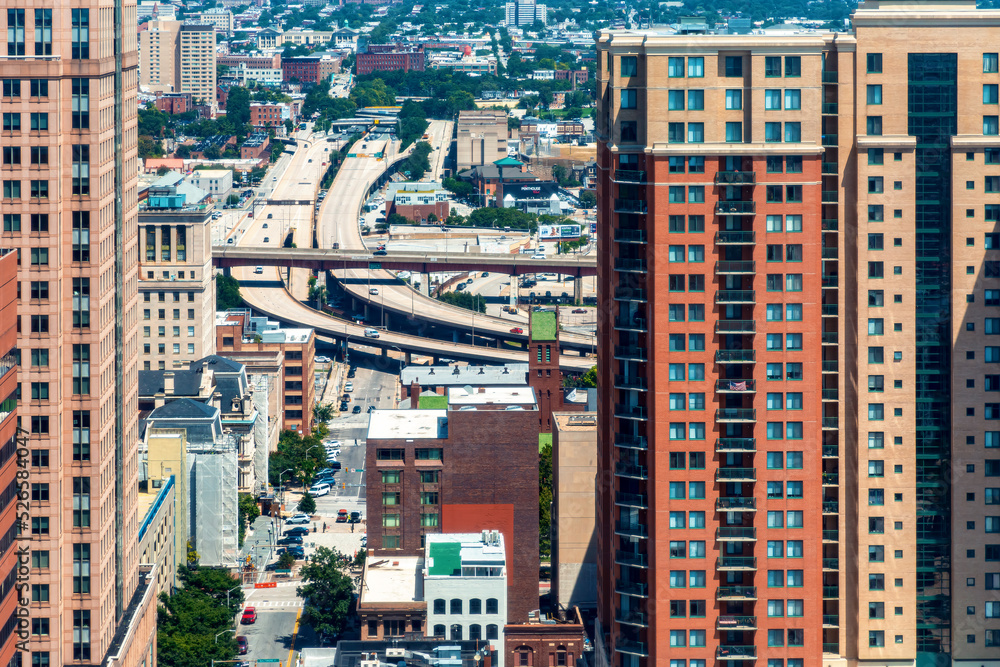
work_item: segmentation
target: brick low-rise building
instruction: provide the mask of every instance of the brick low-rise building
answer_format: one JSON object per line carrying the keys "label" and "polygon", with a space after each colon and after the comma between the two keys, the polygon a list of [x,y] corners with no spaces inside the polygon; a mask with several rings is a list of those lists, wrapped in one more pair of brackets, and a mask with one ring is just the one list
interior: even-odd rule
{"label": "brick low-rise building", "polygon": [[386,196],[386,216],[394,213],[402,216],[418,224],[445,220],[449,217],[450,207],[446,192],[437,182],[424,182],[412,183],[403,182],[389,184]]}
{"label": "brick low-rise building", "polygon": [[328,79],[331,75],[339,72],[340,60],[329,56],[302,56],[284,59],[282,63],[283,81],[288,82],[295,80],[304,84],[317,84],[324,80]]}
{"label": "brick low-rise building", "polygon": [[425,53],[422,45],[415,48],[411,48],[396,44],[369,44],[364,47],[360,47],[356,57],[357,74],[362,75],[377,71],[425,71]]}
{"label": "brick low-rise building", "polygon": [[283,125],[285,120],[291,120],[291,110],[288,104],[274,103],[250,104],[251,125],[256,128],[262,128],[279,127]]}

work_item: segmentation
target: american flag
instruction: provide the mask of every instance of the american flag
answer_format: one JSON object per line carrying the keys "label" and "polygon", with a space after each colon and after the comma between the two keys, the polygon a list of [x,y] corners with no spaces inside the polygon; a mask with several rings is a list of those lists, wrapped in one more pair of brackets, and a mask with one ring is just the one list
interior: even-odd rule
{"label": "american flag", "polygon": [[730,382],[730,391],[746,391],[747,387],[746,381],[742,381],[738,382]]}

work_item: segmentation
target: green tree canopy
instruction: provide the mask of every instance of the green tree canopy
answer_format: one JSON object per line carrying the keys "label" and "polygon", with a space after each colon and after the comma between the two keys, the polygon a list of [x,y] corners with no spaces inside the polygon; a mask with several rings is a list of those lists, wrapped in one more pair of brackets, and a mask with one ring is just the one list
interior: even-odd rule
{"label": "green tree canopy", "polygon": [[354,589],[352,580],[344,571],[351,561],[338,551],[321,546],[317,548],[310,561],[300,569],[300,574],[305,585],[298,587],[297,592],[304,601],[304,611],[303,618],[317,633],[331,638],[340,635],[345,627],[352,601]]}
{"label": "green tree canopy", "polygon": [[316,511],[316,502],[314,498],[310,493],[306,492],[301,498],[297,506],[298,511],[312,516]]}
{"label": "green tree canopy", "polygon": [[245,88],[237,86],[232,86],[229,91],[226,106],[226,117],[230,122],[234,128],[241,128],[250,122],[250,92]]}
{"label": "green tree canopy", "polygon": [[240,294],[240,286],[238,280],[233,277],[221,273],[216,275],[216,283],[217,309],[222,311],[230,309],[240,308],[244,306],[244,302]]}

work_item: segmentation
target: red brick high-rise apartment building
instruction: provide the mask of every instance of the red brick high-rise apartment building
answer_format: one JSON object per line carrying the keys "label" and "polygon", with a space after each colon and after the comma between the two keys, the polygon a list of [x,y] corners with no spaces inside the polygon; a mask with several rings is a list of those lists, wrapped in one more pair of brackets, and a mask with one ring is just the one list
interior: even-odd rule
{"label": "red brick high-rise apartment building", "polygon": [[1000,12],[962,1],[933,5],[901,0],[860,4],[848,33],[787,31],[734,35],[607,31],[598,36],[598,134],[599,300],[610,317],[600,322],[598,466],[598,665],[688,667],[802,667],[840,660],[859,665],[959,665],[970,667],[1000,662],[1000,515],[1000,470],[997,391],[1000,323],[1000,199]]}
{"label": "red brick high-rise apartment building", "polygon": [[[135,665],[155,663],[155,591],[148,584],[149,567],[139,561],[137,362],[139,355],[137,176],[138,55],[135,0],[7,4],[1,14],[8,40],[0,49],[3,162],[0,167],[3,190],[1,248],[16,250],[18,276],[19,420],[29,443],[30,519],[20,537],[30,539],[29,588],[18,595],[30,598],[31,634],[23,665]],[[0,329],[11,323],[3,316]]]}
{"label": "red brick high-rise apartment building", "polygon": [[0,665],[11,665],[16,659],[16,645],[20,638],[16,631],[19,618],[18,596],[13,594],[13,585],[16,581],[17,572],[19,564],[18,547],[24,545],[19,541],[15,519],[19,511],[17,493],[17,411],[17,329],[17,271],[16,254],[12,249],[0,247],[0,581],[7,582],[0,603],[0,628],[6,629],[0,636]]}

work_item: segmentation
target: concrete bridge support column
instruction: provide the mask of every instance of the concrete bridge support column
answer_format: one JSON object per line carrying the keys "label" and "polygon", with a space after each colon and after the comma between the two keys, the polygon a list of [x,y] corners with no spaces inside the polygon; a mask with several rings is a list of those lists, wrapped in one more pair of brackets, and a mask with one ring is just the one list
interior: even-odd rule
{"label": "concrete bridge support column", "polygon": [[452,342],[455,343],[459,343],[460,341],[460,334],[459,332],[456,328],[452,333]]}
{"label": "concrete bridge support column", "polygon": [[418,292],[425,296],[429,296],[430,284],[430,273],[420,273],[419,276],[419,280],[420,286]]}
{"label": "concrete bridge support column", "polygon": [[582,305],[583,301],[583,290],[582,277],[578,275],[574,280],[573,287],[574,285],[574,305]]}
{"label": "concrete bridge support column", "polygon": [[404,359],[405,365],[409,366],[410,365],[412,364],[412,353],[408,351],[404,353]]}
{"label": "concrete bridge support column", "polygon": [[388,348],[384,347],[381,350],[381,357],[384,358],[388,358]]}

